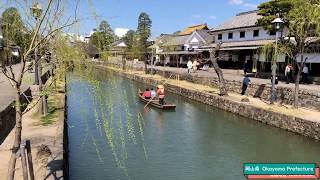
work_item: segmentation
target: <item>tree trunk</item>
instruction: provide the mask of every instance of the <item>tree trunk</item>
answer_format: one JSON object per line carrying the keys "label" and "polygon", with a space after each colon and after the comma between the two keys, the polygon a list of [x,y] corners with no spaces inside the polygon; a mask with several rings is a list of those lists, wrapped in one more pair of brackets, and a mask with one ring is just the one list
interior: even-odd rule
{"label": "tree trunk", "polygon": [[15,102],[16,118],[15,133],[15,137],[13,146],[11,150],[11,155],[8,168],[8,175],[7,179],[9,180],[13,180],[14,178],[15,172],[15,168],[17,155],[16,154],[18,150],[20,147],[21,141],[22,123],[22,115],[20,97],[21,93],[20,92],[20,86],[17,85],[16,89],[17,91],[15,97]]}
{"label": "tree trunk", "polygon": [[301,60],[299,64],[298,62],[298,71],[295,82],[294,98],[294,108],[298,108],[299,106],[299,87],[301,72],[304,65],[303,61],[304,61],[303,59],[304,57],[302,53],[301,52],[300,59]]}
{"label": "tree trunk", "polygon": [[147,68],[147,57],[145,53],[143,57],[144,57],[144,62],[145,68],[144,66],[145,72],[146,75],[148,73]]}
{"label": "tree trunk", "polygon": [[219,86],[220,94],[218,94],[222,96],[226,96],[228,95],[228,91],[227,90],[225,81],[223,75],[222,71],[217,62],[218,54],[218,50],[214,50],[210,52],[210,58],[213,65],[215,71],[218,77],[219,81]]}
{"label": "tree trunk", "polygon": [[126,67],[126,60],[123,54],[122,57],[122,70],[125,71]]}

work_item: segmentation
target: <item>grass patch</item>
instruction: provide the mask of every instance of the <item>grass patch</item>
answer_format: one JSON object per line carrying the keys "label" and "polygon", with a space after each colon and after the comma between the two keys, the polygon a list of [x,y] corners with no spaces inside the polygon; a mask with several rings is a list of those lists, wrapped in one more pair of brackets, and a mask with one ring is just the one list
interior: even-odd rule
{"label": "grass patch", "polygon": [[46,116],[41,116],[41,124],[44,126],[52,125],[54,123],[58,120],[60,112],[64,109],[63,108],[61,105],[61,98],[63,98],[61,95],[63,88],[63,82],[58,81],[57,83],[57,87],[55,87],[49,90],[48,92],[49,95],[47,100],[48,104],[48,112]]}

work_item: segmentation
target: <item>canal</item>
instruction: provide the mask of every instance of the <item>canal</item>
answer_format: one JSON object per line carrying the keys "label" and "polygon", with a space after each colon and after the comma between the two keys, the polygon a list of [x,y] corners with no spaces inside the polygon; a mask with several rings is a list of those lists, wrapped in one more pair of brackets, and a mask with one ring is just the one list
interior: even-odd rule
{"label": "canal", "polygon": [[139,102],[136,96],[138,89],[144,89],[146,85],[120,77],[113,73],[97,70],[94,74],[88,76],[74,73],[68,76],[68,127],[69,149],[69,171],[70,179],[75,180],[101,179],[108,180],[115,179],[124,180],[128,179],[137,180],[174,180],[178,179],[189,180],[220,179],[246,179],[242,174],[242,167],[244,162],[319,162],[320,143],[311,139],[307,138],[245,118],[193,101],[189,100],[177,95],[168,93],[167,100],[177,105],[176,111],[165,112],[150,107],[144,108],[144,104]]}

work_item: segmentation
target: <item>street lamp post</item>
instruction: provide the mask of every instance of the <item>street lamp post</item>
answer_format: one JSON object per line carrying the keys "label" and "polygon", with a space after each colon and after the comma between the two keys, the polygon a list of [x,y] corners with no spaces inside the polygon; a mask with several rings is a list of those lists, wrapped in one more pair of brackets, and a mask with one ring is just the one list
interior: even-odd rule
{"label": "street lamp post", "polygon": [[[42,90],[42,82],[41,78],[42,72],[41,68],[41,63],[38,57],[38,47],[36,47],[34,52],[35,58],[35,84],[39,86],[39,92],[43,91]],[[42,9],[39,3],[35,3],[31,8],[31,10],[32,14],[36,21],[36,28],[39,28],[40,23],[39,20],[41,16],[42,12]],[[41,100],[40,106],[41,114],[46,115],[48,110],[47,103],[46,95],[42,95]],[[38,34],[36,34],[36,39],[38,38]],[[36,42],[35,43],[36,45]]]}
{"label": "street lamp post", "polygon": [[275,98],[275,86],[276,78],[277,62],[277,58],[278,54],[277,50],[278,46],[278,31],[279,31],[281,27],[284,22],[281,18],[277,18],[271,22],[275,25],[276,33],[276,40],[275,53],[275,57],[272,61],[272,68],[271,66],[272,72],[272,80],[271,95],[270,104],[274,104]]}
{"label": "street lamp post", "polygon": [[[38,51],[38,47],[36,47],[34,51],[35,61],[35,85],[39,85],[40,83],[40,79],[41,75],[39,75],[40,71],[39,73]],[[40,5],[37,3],[36,3],[29,9],[31,9],[32,15],[35,18],[36,22],[36,28],[37,28],[39,24],[38,25],[39,21],[38,20],[42,13],[42,9]]]}

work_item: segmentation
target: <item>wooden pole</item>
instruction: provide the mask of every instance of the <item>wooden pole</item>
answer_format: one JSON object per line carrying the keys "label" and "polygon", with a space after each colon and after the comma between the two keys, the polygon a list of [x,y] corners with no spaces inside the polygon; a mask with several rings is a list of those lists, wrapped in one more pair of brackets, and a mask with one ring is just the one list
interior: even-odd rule
{"label": "wooden pole", "polygon": [[25,147],[23,144],[20,148],[21,160],[22,172],[23,170],[22,174],[23,172],[23,178],[24,180],[28,180],[27,164],[26,161]]}
{"label": "wooden pole", "polygon": [[26,149],[27,153],[28,165],[30,177],[31,180],[35,180],[34,174],[33,163],[32,159],[31,146],[30,140],[26,140]]}

